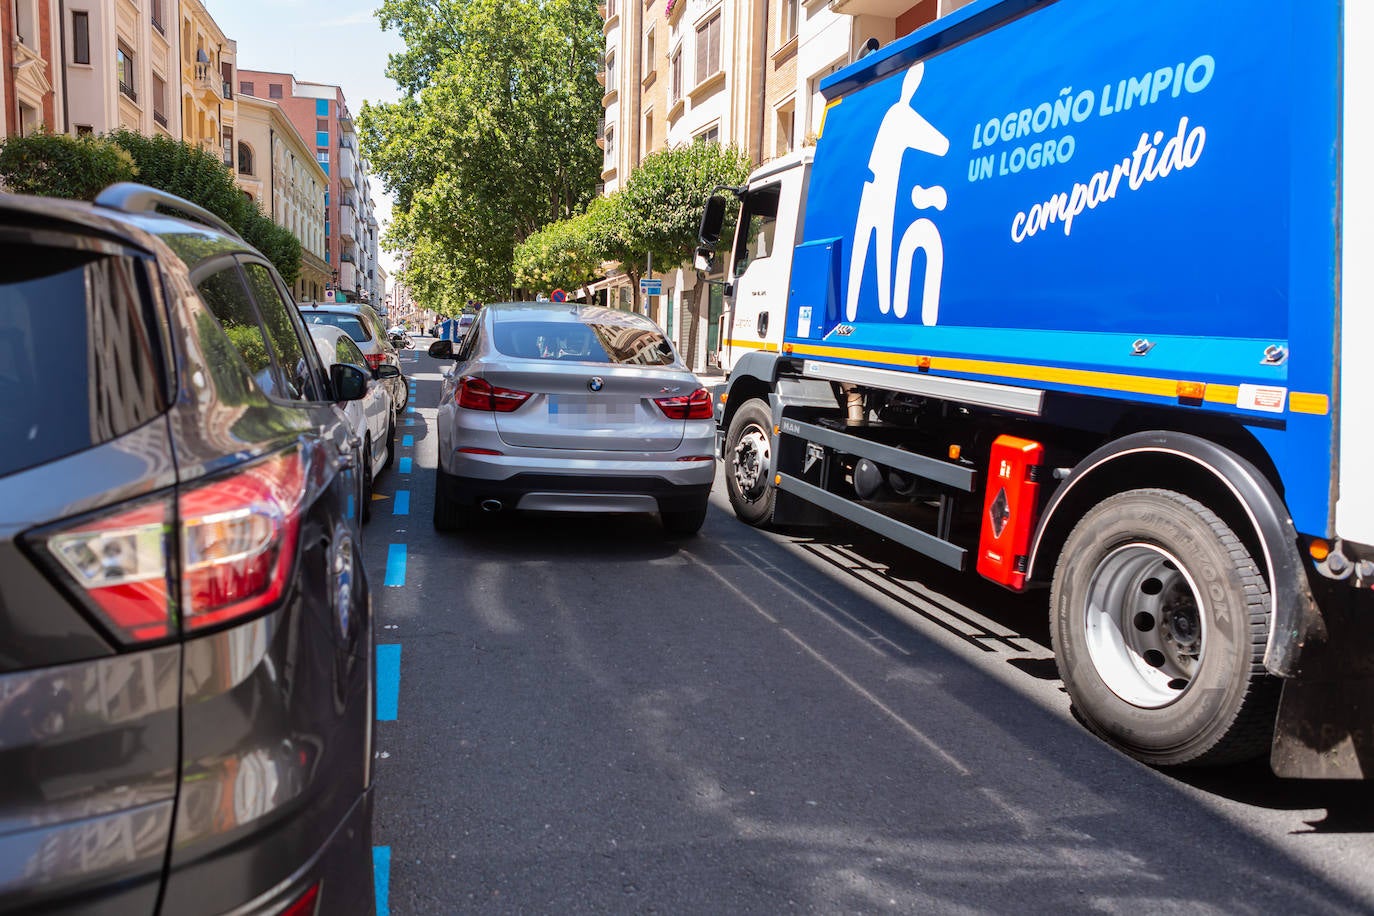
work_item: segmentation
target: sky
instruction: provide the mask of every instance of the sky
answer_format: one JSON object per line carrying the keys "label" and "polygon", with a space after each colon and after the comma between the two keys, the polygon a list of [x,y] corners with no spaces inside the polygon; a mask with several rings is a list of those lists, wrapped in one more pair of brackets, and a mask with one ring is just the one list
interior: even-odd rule
{"label": "sky", "polygon": [[[384,75],[389,54],[402,50],[400,38],[393,32],[383,32],[374,14],[381,0],[205,0],[207,9],[228,38],[237,42],[237,61],[240,68],[292,72],[299,80],[340,85],[355,117],[365,101],[393,102],[400,96],[396,85]],[[385,227],[390,219],[391,204],[374,175],[372,190],[379,225]],[[382,250],[378,256],[389,275],[396,274],[396,256]]]}

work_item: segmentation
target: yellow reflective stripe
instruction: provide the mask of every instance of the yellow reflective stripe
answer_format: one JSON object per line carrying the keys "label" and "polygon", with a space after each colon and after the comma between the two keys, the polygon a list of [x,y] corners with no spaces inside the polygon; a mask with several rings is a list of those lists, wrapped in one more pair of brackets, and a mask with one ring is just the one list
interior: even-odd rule
{"label": "yellow reflective stripe", "polygon": [[1328,396],[1321,394],[1293,392],[1289,397],[1289,409],[1293,412],[1298,413],[1322,415],[1328,414],[1330,409]]}
{"label": "yellow reflective stripe", "polygon": [[830,110],[842,102],[844,98],[837,98],[827,103],[823,111],[816,134],[818,140],[822,137],[827,117]]}
{"label": "yellow reflective stripe", "polygon": [[746,349],[752,349],[761,350],[765,352],[777,352],[778,348],[776,344],[759,341],[728,339],[725,342],[726,345]]}
{"label": "yellow reflective stripe", "polygon": [[[789,347],[793,354],[855,360],[903,367],[918,368],[928,363],[929,368],[975,375],[991,375],[1021,380],[1043,382],[1170,398],[1177,397],[1178,380],[1154,378],[1107,372],[956,358],[885,353],[849,348],[793,344]],[[1326,414],[1330,409],[1327,395],[1294,393],[1290,397],[1290,410],[1302,413]],[[1235,406],[1238,398],[1238,386],[1207,383],[1204,396],[1205,401]]]}

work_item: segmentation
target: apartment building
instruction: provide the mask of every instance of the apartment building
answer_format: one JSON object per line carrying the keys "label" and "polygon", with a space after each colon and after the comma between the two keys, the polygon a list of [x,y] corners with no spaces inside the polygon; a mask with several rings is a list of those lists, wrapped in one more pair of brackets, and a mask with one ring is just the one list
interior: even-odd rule
{"label": "apartment building", "polygon": [[374,301],[375,251],[376,224],[365,162],[359,155],[355,125],[342,90],[337,86],[298,80],[288,72],[240,70],[238,74],[238,96],[263,98],[275,102],[305,140],[328,180],[325,198],[325,259],[331,273],[328,294],[341,301]]}
{"label": "apartment building", "polygon": [[[105,133],[122,128],[149,135],[182,137],[182,119],[179,99],[182,83],[180,37],[175,0],[65,0],[55,4],[61,12],[62,35],[57,47],[64,56],[62,84],[54,95],[56,109],[50,129],[80,135]],[[37,4],[41,0],[15,0]]]}
{"label": "apartment building", "polygon": [[182,116],[181,139],[219,157],[230,170],[235,169],[237,108],[233,89],[235,81],[236,42],[226,37],[201,0],[180,0],[180,104]]}
{"label": "apartment building", "polygon": [[326,257],[325,198],[329,177],[316,159],[313,146],[306,141],[277,103],[267,99],[240,96],[237,101],[237,136],[235,144],[235,179],[239,187],[276,223],[290,230],[302,243],[302,268],[293,292],[297,301],[322,301],[331,280],[331,269]]}
{"label": "apartment building", "polygon": [[0,94],[4,106],[0,113],[0,137],[30,134],[45,126],[57,130],[62,130],[60,97],[63,74],[61,67],[59,5],[55,0],[13,0],[0,8]]}

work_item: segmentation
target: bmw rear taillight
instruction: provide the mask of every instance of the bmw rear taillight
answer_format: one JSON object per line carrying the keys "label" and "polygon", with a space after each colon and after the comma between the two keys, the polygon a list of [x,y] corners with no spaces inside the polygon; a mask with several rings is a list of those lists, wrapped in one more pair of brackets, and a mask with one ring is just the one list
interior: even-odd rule
{"label": "bmw rear taillight", "polygon": [[533,393],[493,386],[483,379],[473,376],[465,376],[460,380],[456,401],[460,408],[500,412],[513,412],[531,397]]}
{"label": "bmw rear taillight", "polygon": [[710,394],[704,388],[700,388],[688,395],[654,399],[654,402],[669,420],[713,419],[714,415]]}
{"label": "bmw rear taillight", "polygon": [[374,354],[364,354],[365,361],[371,370],[377,370],[385,361],[385,353],[376,353]]}
{"label": "bmw rear taillight", "polygon": [[175,499],[169,494],[41,536],[48,553],[55,560],[102,623],[120,643],[133,644],[158,641],[264,611],[280,599],[292,572],[306,479],[301,453],[293,448],[234,473],[184,488]]}

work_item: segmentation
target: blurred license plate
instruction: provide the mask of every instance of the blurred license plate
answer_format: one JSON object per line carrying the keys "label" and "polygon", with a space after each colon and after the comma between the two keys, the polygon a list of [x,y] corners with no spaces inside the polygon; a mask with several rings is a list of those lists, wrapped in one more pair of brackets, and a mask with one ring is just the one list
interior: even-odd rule
{"label": "blurred license plate", "polygon": [[548,400],[548,410],[550,418],[555,423],[569,425],[621,424],[629,424],[635,421],[636,402],[631,400],[604,398],[566,396],[550,396]]}

